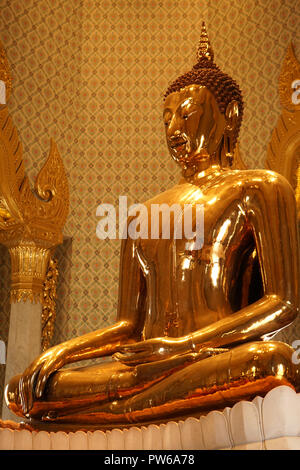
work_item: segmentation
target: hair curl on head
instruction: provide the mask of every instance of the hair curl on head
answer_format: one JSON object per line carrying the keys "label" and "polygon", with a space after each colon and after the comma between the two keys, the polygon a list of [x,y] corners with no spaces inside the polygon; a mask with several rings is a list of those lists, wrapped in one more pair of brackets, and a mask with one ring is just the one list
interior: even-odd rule
{"label": "hair curl on head", "polygon": [[236,82],[229,76],[221,71],[219,67],[213,62],[213,54],[207,35],[204,22],[203,22],[199,47],[197,52],[198,58],[198,62],[193,66],[192,70],[176,79],[168,88],[164,96],[164,100],[169,94],[179,91],[187,86],[195,84],[204,86],[208,88],[214,96],[217,102],[220,112],[224,114],[229,103],[234,100],[238,103],[239,114],[238,121],[232,144],[234,148],[237,140],[241,124],[243,112],[243,102],[241,90]]}

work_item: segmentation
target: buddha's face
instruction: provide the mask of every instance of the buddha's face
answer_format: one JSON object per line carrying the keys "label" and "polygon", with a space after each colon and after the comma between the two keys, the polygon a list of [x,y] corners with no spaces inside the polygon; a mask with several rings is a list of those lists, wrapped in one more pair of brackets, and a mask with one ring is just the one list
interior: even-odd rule
{"label": "buddha's face", "polygon": [[182,166],[186,167],[197,164],[204,164],[218,149],[222,141],[226,124],[225,116],[219,110],[216,100],[213,95],[205,86],[197,85],[190,85],[177,92],[172,93],[165,99],[163,115],[166,131],[167,144],[172,158]]}

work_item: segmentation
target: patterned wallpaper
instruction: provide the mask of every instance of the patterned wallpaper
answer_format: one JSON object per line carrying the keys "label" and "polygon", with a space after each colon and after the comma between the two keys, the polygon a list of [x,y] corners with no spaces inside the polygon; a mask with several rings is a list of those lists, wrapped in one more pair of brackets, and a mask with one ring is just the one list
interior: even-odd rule
{"label": "patterned wallpaper", "polygon": [[[112,323],[116,313],[120,241],[101,241],[96,238],[96,207],[102,202],[117,204],[119,195],[127,195],[129,204],[142,201],[172,186],[180,174],[167,153],[161,116],[163,94],[170,81],[193,66],[201,23],[205,19],[217,63],[241,85],[245,101],[245,112],[240,141],[240,149],[245,162],[252,167],[263,167],[267,144],[280,111],[277,89],[279,70],[288,44],[292,39],[300,58],[300,11],[297,0],[212,0],[208,1],[180,0],[1,0],[0,37],[5,47],[12,69],[14,88],[9,106],[23,143],[27,171],[32,181],[48,153],[50,136],[56,140],[64,161],[70,184],[70,213],[65,229],[65,242],[57,251],[60,269],[56,328],[53,344]],[[6,341],[9,321],[6,277],[10,267],[7,253],[1,248],[1,282],[0,337]],[[286,338],[300,337],[300,323]],[[4,366],[0,365],[0,384],[3,380]]]}

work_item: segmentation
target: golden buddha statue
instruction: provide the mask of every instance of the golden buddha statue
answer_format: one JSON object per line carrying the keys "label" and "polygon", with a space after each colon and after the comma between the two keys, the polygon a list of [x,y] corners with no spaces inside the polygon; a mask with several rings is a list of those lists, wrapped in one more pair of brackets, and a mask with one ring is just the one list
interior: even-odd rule
{"label": "golden buddha statue", "polygon": [[[156,204],[202,205],[204,212],[204,240],[201,248],[195,246],[191,240],[175,238],[176,217],[171,218],[171,238],[122,239],[118,316],[115,324],[52,347],[43,353],[19,376],[13,378],[5,390],[7,404],[14,413],[38,421],[86,426],[123,425],[164,421],[231,405],[237,401],[264,394],[277,385],[285,384],[298,388],[298,368],[292,361],[293,348],[284,343],[271,341],[272,335],[292,322],[298,312],[298,246],[296,209],[294,192],[285,178],[271,171],[233,169],[232,157],[242,119],[243,107],[241,92],[236,83],[215,65],[212,50],[203,24],[197,62],[190,72],[177,79],[169,88],[165,96],[163,115],[168,148],[172,157],[182,168],[182,179],[177,185],[145,203],[146,207]],[[66,364],[112,355],[113,360],[84,367],[62,369]]]}

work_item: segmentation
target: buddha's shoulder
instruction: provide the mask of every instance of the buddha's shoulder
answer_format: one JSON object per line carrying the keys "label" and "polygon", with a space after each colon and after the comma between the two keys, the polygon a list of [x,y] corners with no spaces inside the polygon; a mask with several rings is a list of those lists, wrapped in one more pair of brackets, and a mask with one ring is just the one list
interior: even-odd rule
{"label": "buddha's shoulder", "polygon": [[226,176],[225,174],[225,178],[231,178],[233,185],[239,185],[246,189],[260,189],[271,186],[285,189],[289,191],[293,189],[287,179],[278,173],[271,170],[263,169],[251,169],[247,170],[230,170]]}
{"label": "buddha's shoulder", "polygon": [[[233,170],[230,169],[225,171],[209,184],[210,190],[215,186],[218,191],[226,191],[243,193],[252,190],[258,190],[263,191],[271,186],[281,188],[285,191],[293,191],[293,190],[288,180],[281,175],[273,171],[265,169]],[[180,182],[169,189],[144,202],[145,205],[156,204],[168,204],[174,201],[183,201],[192,194],[193,199],[197,198],[197,192],[199,192],[199,198],[202,194],[201,190],[206,189],[186,181],[182,180]]]}
{"label": "buddha's shoulder", "polygon": [[[175,185],[165,191],[158,194],[144,202],[145,205],[156,204],[164,204],[164,203],[168,204],[171,202],[176,201],[180,201],[185,193],[190,192],[193,185],[187,182],[183,182]],[[200,189],[195,186],[194,185],[194,190]]]}

